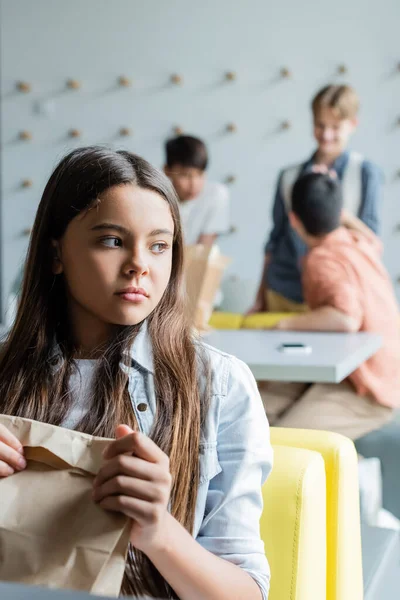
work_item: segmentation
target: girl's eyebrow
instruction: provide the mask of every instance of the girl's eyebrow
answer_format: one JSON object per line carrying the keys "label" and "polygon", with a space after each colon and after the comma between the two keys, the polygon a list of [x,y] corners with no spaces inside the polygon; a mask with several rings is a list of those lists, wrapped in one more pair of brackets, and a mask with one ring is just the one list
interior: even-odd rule
{"label": "girl's eyebrow", "polygon": [[167,235],[173,237],[173,233],[171,230],[167,229],[156,229],[149,233],[148,237],[152,237],[160,235]]}
{"label": "girl's eyebrow", "polygon": [[130,235],[130,231],[126,228],[120,225],[105,222],[94,226],[90,229],[93,231],[102,230],[110,230],[110,229],[118,231],[125,234],[126,235]]}
{"label": "girl's eyebrow", "polygon": [[[126,235],[131,235],[131,231],[123,226],[117,224],[107,223],[103,223],[96,225],[90,229],[93,231],[104,230],[108,230],[112,229],[113,230],[118,231]],[[155,229],[148,234],[148,237],[153,237],[159,235],[167,235],[173,237],[173,232],[168,229]]]}

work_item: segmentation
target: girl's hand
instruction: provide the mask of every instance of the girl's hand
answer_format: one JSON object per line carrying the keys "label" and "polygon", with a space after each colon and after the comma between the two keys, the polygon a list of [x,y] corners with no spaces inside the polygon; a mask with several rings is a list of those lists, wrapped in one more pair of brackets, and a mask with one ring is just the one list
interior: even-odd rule
{"label": "girl's hand", "polygon": [[23,456],[23,447],[19,441],[4,425],[0,424],[0,477],[5,477],[11,475],[16,471],[22,471],[26,466],[26,462]]}
{"label": "girl's hand", "polygon": [[105,464],[100,470],[94,481],[93,494],[94,501],[107,510],[121,512],[133,520],[130,540],[133,546],[146,553],[162,545],[167,536],[168,505],[171,487],[171,476],[169,470],[169,458],[156,444],[142,433],[134,432],[125,425],[119,425],[116,431],[116,440],[109,445],[104,453]]}

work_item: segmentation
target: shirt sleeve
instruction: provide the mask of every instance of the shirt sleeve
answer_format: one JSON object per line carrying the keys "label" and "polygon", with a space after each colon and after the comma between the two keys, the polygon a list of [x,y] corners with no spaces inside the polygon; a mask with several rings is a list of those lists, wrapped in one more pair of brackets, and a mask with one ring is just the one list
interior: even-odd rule
{"label": "shirt sleeve", "polygon": [[273,220],[273,226],[268,240],[265,246],[265,254],[274,253],[277,242],[282,236],[288,222],[288,218],[282,194],[282,180],[283,172],[279,175],[275,196],[272,214]]}
{"label": "shirt sleeve", "polygon": [[202,230],[202,234],[208,235],[221,234],[228,232],[230,226],[229,203],[229,192],[226,186],[220,185],[216,190],[216,192],[213,196]]}
{"label": "shirt sleeve", "polygon": [[363,316],[362,300],[359,292],[359,288],[352,280],[352,276],[348,269],[339,260],[323,255],[315,255],[306,259],[305,263],[303,279],[303,284],[305,299],[310,309],[314,310],[326,306],[331,306],[351,317],[358,320]]}
{"label": "shirt sleeve", "polygon": [[380,228],[381,216],[383,197],[383,184],[384,180],[382,171],[379,167],[368,161],[364,161],[362,168],[362,200],[359,217],[375,233],[379,234]]}
{"label": "shirt sleeve", "polygon": [[220,418],[217,439],[218,460],[221,468],[220,473],[210,480],[207,496],[205,515],[197,540],[203,547],[218,556],[240,567],[250,574],[261,588],[263,600],[268,599],[270,572],[263,544],[260,535],[259,522],[263,506],[261,489],[272,468],[272,450],[269,438],[269,426],[255,380],[248,367],[236,358],[228,357],[231,362],[228,378],[228,391],[226,397],[221,398]]}

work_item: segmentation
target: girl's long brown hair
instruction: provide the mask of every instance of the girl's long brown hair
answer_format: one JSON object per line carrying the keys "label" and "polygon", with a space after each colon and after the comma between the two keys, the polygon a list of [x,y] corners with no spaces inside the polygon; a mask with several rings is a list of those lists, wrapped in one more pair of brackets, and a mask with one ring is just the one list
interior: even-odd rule
{"label": "girl's long brown hair", "polygon": [[[61,161],[49,179],[38,208],[28,251],[20,301],[14,324],[0,352],[0,412],[60,425],[70,409],[69,378],[74,365],[74,341],[70,338],[63,276],[54,276],[52,271],[53,257],[51,241],[61,239],[71,220],[80,213],[91,208],[104,191],[115,185],[132,184],[157,192],[168,202],[175,226],[171,278],[162,299],[147,320],[153,353],[157,410],[151,437],[170,458],[170,467],[173,479],[171,498],[171,514],[190,532],[193,528],[199,477],[199,445],[201,424],[205,414],[207,393],[200,396],[197,373],[198,362],[189,324],[185,316],[182,276],[183,264],[183,244],[177,199],[172,186],[166,177],[142,158],[125,151],[115,151],[99,147],[89,147],[74,150]],[[127,388],[127,374],[119,367],[131,346],[141,324],[129,327],[117,327],[99,362],[91,408],[78,426],[79,431],[112,438],[117,424],[124,423],[136,426]],[[175,594],[144,554],[130,548],[122,593],[176,598]]]}

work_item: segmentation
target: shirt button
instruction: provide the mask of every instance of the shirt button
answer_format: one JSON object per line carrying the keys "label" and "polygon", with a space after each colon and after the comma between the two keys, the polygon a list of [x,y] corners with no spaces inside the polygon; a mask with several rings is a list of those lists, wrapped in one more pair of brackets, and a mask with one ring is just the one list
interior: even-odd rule
{"label": "shirt button", "polygon": [[146,403],[139,403],[137,407],[137,408],[140,412],[144,412],[146,411],[148,406],[147,405]]}

